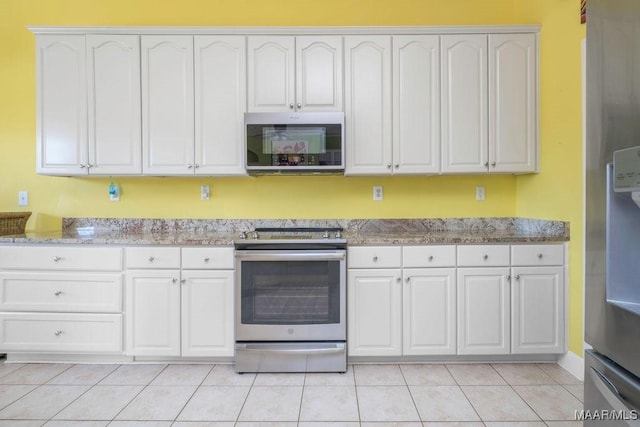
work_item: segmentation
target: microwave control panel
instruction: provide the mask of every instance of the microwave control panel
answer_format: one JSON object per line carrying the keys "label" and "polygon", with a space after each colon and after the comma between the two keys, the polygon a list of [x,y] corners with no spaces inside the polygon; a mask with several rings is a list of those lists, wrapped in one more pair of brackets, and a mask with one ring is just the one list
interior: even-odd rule
{"label": "microwave control panel", "polygon": [[636,192],[640,191],[640,146],[631,148],[615,151],[613,156],[614,182],[614,191],[619,192]]}

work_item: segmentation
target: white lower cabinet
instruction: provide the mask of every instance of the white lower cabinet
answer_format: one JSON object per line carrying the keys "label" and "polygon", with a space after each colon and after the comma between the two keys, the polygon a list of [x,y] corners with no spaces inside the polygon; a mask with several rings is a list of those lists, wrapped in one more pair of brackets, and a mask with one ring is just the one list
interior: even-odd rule
{"label": "white lower cabinet", "polygon": [[457,270],[458,344],[458,354],[464,355],[473,354],[510,354],[510,291],[508,277],[510,272],[509,267],[482,267],[480,268],[461,268]]}
{"label": "white lower cabinet", "polygon": [[348,351],[350,356],[400,356],[402,352],[402,314],[401,310],[402,300],[401,269],[353,269],[348,271],[348,293],[347,298],[349,302],[348,319]]}
{"label": "white lower cabinet", "polygon": [[[152,248],[135,248],[127,253],[127,262],[135,263],[144,259],[161,263],[156,265],[173,265],[176,260],[184,269],[158,268],[128,270],[126,288],[126,353],[136,356],[233,357],[233,248],[184,248],[181,255],[180,248]],[[188,270],[196,265],[198,269]]]}

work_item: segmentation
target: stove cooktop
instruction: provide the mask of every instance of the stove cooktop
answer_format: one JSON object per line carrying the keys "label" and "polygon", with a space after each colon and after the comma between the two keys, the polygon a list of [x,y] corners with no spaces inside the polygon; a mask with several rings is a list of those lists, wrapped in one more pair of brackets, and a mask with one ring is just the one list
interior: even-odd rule
{"label": "stove cooktop", "polygon": [[342,238],[343,229],[339,227],[257,227],[253,231],[241,233],[240,240],[234,242],[235,249],[311,249],[332,247],[337,249],[346,247],[346,239]]}

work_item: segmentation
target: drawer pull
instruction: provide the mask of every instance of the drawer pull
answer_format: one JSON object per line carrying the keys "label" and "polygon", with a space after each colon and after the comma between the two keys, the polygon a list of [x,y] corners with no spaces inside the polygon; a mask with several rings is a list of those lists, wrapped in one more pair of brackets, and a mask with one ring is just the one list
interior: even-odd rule
{"label": "drawer pull", "polygon": [[483,257],[484,260],[488,260],[488,255],[486,254],[484,254]]}
{"label": "drawer pull", "polygon": [[178,280],[177,278],[173,278],[172,281],[173,284],[175,284],[179,281]]}
{"label": "drawer pull", "polygon": [[434,258],[431,254],[428,258],[429,263],[430,262],[433,261]]}
{"label": "drawer pull", "polygon": [[408,283],[410,282],[410,277],[408,277],[404,280]]}
{"label": "drawer pull", "polygon": [[378,257],[376,256],[373,257],[373,262],[377,262],[378,261]]}
{"label": "drawer pull", "polygon": [[399,284],[402,280],[401,277],[397,277],[396,280]]}
{"label": "drawer pull", "polygon": [[520,280],[520,275],[516,275],[514,276],[516,280]]}
{"label": "drawer pull", "polygon": [[211,262],[210,261],[210,259],[211,258],[208,257],[204,258],[204,262],[207,263]]}
{"label": "drawer pull", "polygon": [[507,275],[506,278],[507,281],[511,281],[511,276],[509,275]]}
{"label": "drawer pull", "polygon": [[540,260],[541,259],[543,258],[543,254],[542,253],[538,253],[537,256]]}
{"label": "drawer pull", "polygon": [[185,279],[183,279],[179,282],[183,285],[186,284],[187,280]]}
{"label": "drawer pull", "polygon": [[55,337],[56,336],[60,336],[63,332],[62,330],[58,330],[54,332]]}
{"label": "drawer pull", "polygon": [[54,293],[55,296],[60,296],[62,293],[62,291],[60,290],[56,291]]}
{"label": "drawer pull", "polygon": [[62,260],[62,257],[56,256],[54,256],[53,261],[57,263],[58,262]]}
{"label": "drawer pull", "polygon": [[155,257],[151,256],[148,258],[149,263],[150,262],[154,262],[155,261]]}

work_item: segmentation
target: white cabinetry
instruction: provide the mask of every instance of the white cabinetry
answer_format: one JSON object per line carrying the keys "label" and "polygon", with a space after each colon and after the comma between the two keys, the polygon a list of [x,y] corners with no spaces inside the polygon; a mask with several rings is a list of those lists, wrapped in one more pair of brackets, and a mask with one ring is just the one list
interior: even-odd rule
{"label": "white cabinetry", "polygon": [[233,251],[229,248],[183,248],[182,256],[180,248],[145,247],[141,248],[127,248],[127,353],[136,356],[233,356]]}
{"label": "white cabinetry", "polygon": [[403,252],[403,276],[405,284],[403,292],[403,355],[437,355],[456,354],[456,309],[455,246],[411,246],[402,248]]}
{"label": "white cabinetry", "polygon": [[458,313],[458,354],[510,354],[510,323],[509,246],[502,245],[496,246],[458,246],[458,266],[457,277],[458,293],[457,297]]}
{"label": "white cabinetry", "polygon": [[40,35],[36,41],[36,86],[37,96],[36,100],[37,172],[43,174],[61,174],[66,175],[87,174],[87,147],[86,52],[84,35]]}
{"label": "white cabinetry", "polygon": [[304,111],[342,111],[342,67],[342,36],[249,36],[248,41],[248,109],[252,112],[284,112],[297,110]]}
{"label": "white cabinetry", "polygon": [[437,34],[422,36],[393,36],[393,170],[393,174],[430,174],[440,173],[440,38]]}
{"label": "white cabinetry", "polygon": [[392,70],[391,55],[391,36],[346,36],[345,41],[345,86],[346,158],[345,174],[354,174],[367,175],[388,174],[392,168],[392,117],[391,74]]}
{"label": "white cabinetry", "polygon": [[122,250],[118,248],[88,248],[53,246],[28,247],[24,246],[9,246],[0,248],[0,352],[21,352],[116,354],[122,352]]}
{"label": "white cabinetry", "polygon": [[347,279],[348,287],[347,301],[349,302],[348,317],[348,351],[350,356],[399,356],[402,352],[402,318],[401,247],[349,247],[348,252],[349,267]]}
{"label": "white cabinetry", "polygon": [[486,35],[443,35],[441,44],[442,96],[441,100],[442,116],[442,173],[509,172],[513,173],[534,172],[537,167],[537,65],[536,34],[490,34]]}
{"label": "white cabinetry", "polygon": [[525,246],[512,246],[511,298],[512,302],[512,329],[511,333],[512,353],[563,353],[565,349],[565,296],[564,273],[564,247],[560,245],[535,245]]}

